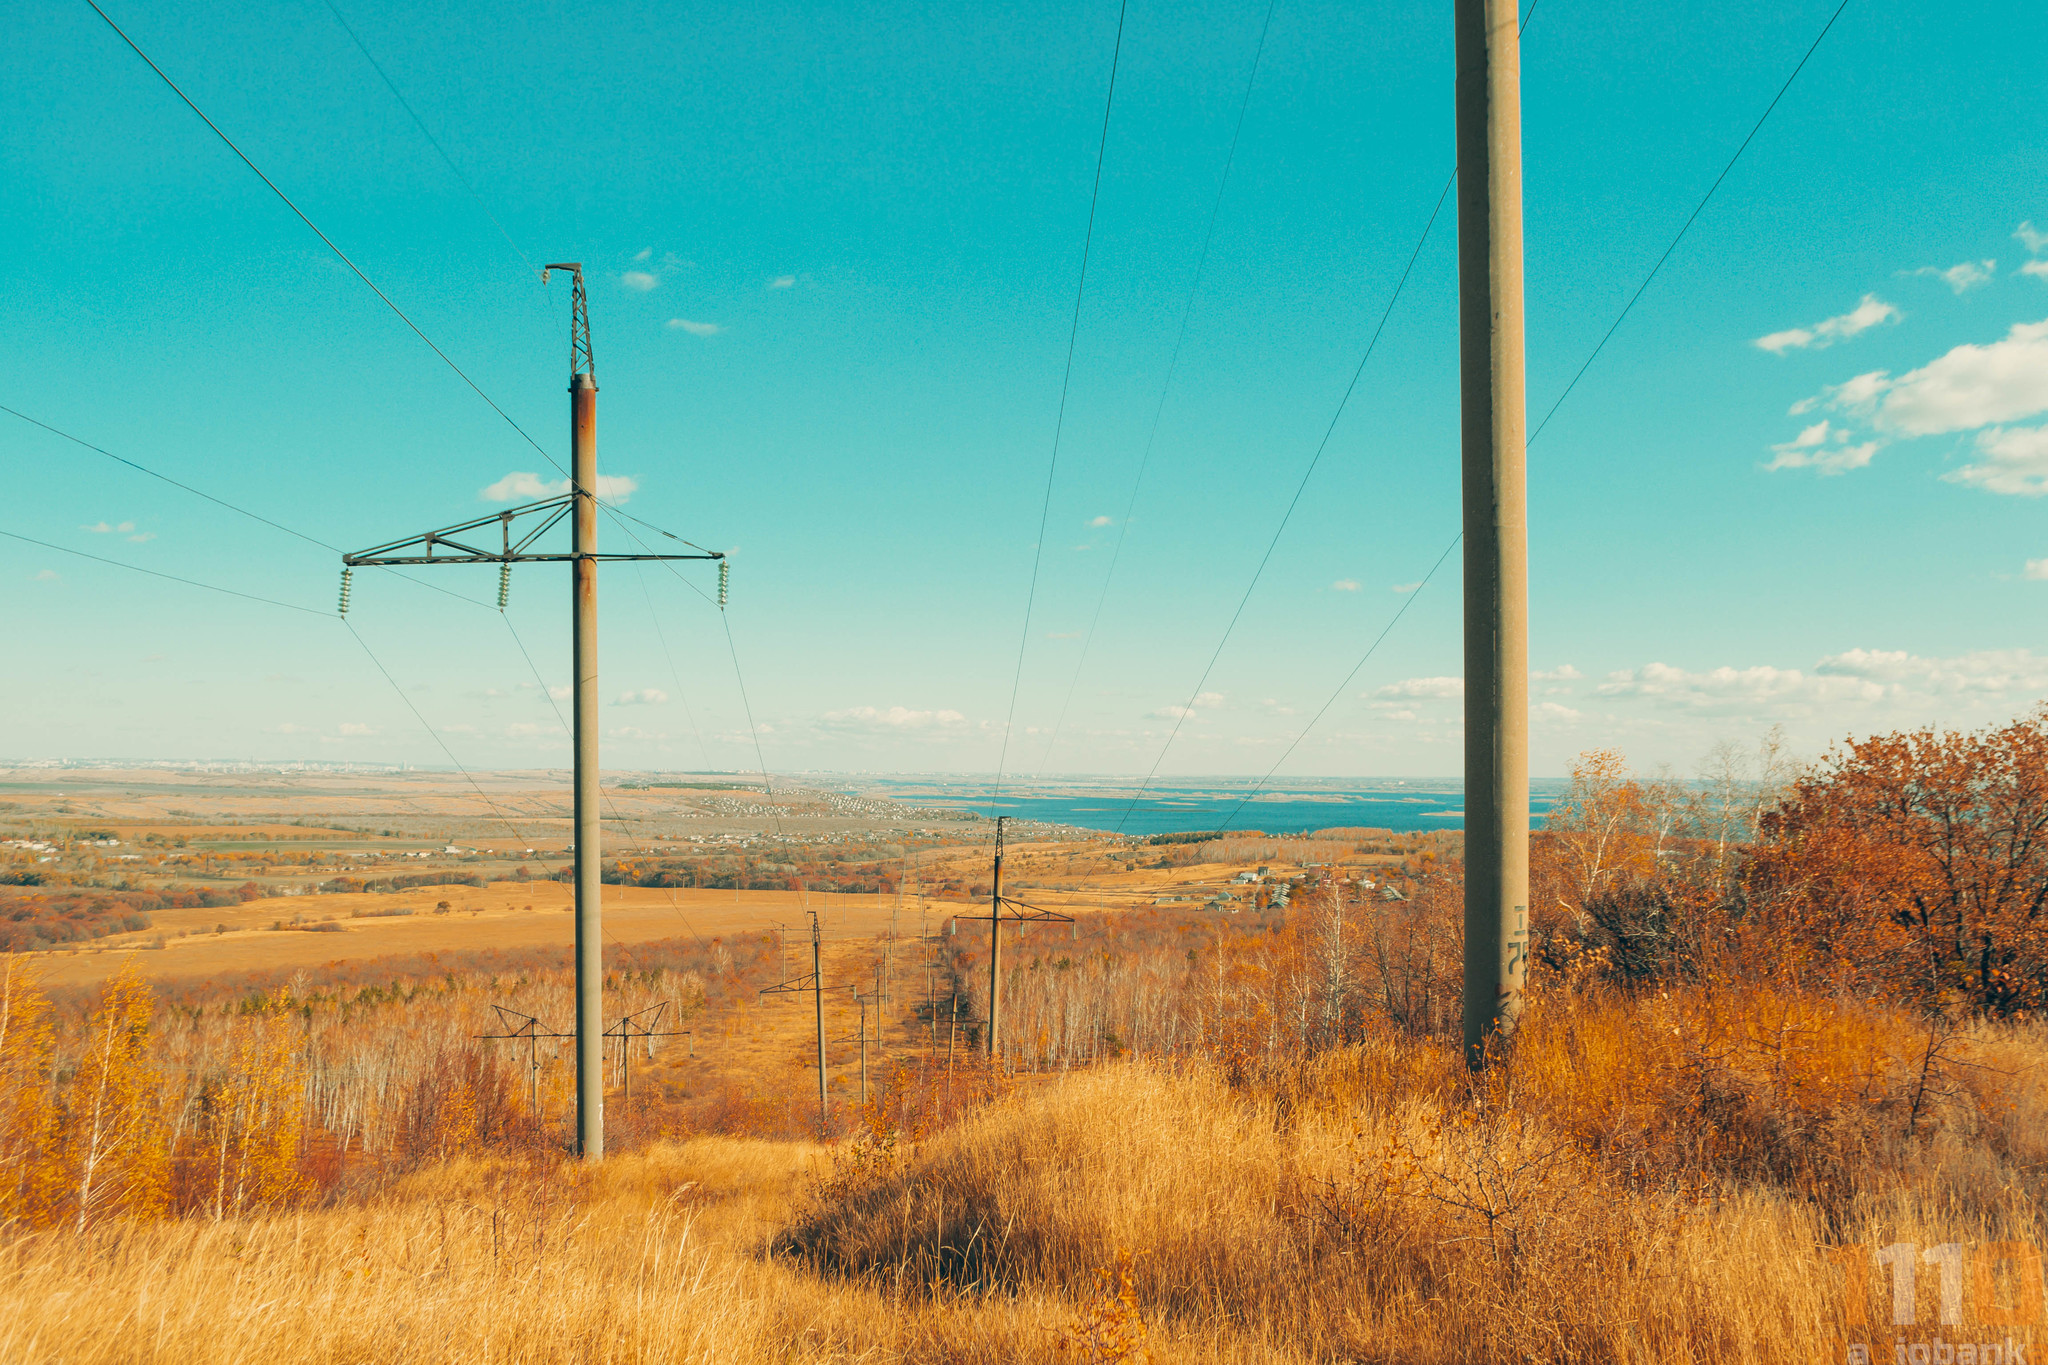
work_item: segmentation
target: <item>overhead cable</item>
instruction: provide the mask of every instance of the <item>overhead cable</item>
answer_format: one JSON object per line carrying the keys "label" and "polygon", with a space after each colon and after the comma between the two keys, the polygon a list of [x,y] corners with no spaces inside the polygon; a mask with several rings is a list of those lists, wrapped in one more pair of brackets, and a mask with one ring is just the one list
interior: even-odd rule
{"label": "overhead cable", "polygon": [[363,283],[482,400],[547,461],[561,472],[563,467],[502,408],[370,278],[245,152],[127,35],[94,0],[84,0],[107,24],[161,79],[270,190]]}
{"label": "overhead cable", "polygon": [[1056,745],[1085,666],[1114,577],[1131,520],[1154,447],[1188,331],[1193,306],[1201,284],[1262,58],[1277,0],[1269,0],[1249,72],[1195,270],[1183,306],[1176,339],[1155,410],[1110,558],[1070,684],[1038,769],[1042,773]]}
{"label": "overhead cable", "polygon": [[1118,21],[1100,134],[1081,264],[1077,285],[1050,459],[1045,482],[1038,533],[1033,546],[1033,560],[1011,694],[991,799],[991,813],[1000,794],[1028,642],[1037,584],[1043,557],[1042,550],[1058,462],[1089,261],[1113,104],[1128,0],[1120,0]]}

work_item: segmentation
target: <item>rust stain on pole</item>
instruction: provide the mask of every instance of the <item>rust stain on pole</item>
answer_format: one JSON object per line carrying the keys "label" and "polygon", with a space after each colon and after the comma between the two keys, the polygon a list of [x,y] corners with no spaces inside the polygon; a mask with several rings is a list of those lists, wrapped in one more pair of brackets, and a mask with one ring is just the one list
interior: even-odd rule
{"label": "rust stain on pole", "polygon": [[[572,535],[573,702],[574,720],[575,942],[578,1150],[587,1161],[604,1156],[602,1017],[602,936],[597,619],[597,533],[595,431],[596,384],[590,372],[572,374],[571,474],[575,495]],[[582,314],[580,275],[577,314]]]}

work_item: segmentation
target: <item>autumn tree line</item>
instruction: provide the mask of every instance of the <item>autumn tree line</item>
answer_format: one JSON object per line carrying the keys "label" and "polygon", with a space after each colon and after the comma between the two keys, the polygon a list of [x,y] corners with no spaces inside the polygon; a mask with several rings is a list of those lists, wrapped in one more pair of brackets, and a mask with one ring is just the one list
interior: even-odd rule
{"label": "autumn tree line", "polygon": [[[336,964],[324,972],[270,973],[153,989],[130,965],[93,993],[53,993],[40,988],[26,959],[0,958],[0,1225],[85,1228],[102,1221],[193,1214],[221,1217],[324,1197],[464,1152],[558,1150],[566,1140],[573,1098],[567,1039],[487,1040],[530,1016],[559,1033],[573,1017],[573,981],[564,950],[524,949],[425,954],[406,959]],[[683,1024],[728,997],[752,997],[774,959],[771,936],[664,940],[620,949],[604,982],[608,1017],[668,1002]],[[653,1040],[634,1044],[651,1057]]]}
{"label": "autumn tree line", "polygon": [[[1690,776],[1636,775],[1613,749],[1586,752],[1531,845],[1532,996],[1564,989],[1756,989],[1835,997],[1874,996],[1944,1020],[2028,1015],[2048,997],[2048,707],[2012,723],[1970,733],[1924,729],[1848,741],[1812,764],[1795,766],[1775,733],[1750,749],[1723,743]],[[1018,1071],[1070,1068],[1126,1053],[1213,1057],[1241,1070],[1344,1046],[1380,1029],[1442,1039],[1459,1031],[1463,871],[1453,842],[1413,851],[1398,878],[1320,873],[1286,913],[1091,916],[1079,925],[1032,927],[1006,947],[1004,1065]],[[967,1019],[986,1011],[986,931],[963,930],[947,964]]]}

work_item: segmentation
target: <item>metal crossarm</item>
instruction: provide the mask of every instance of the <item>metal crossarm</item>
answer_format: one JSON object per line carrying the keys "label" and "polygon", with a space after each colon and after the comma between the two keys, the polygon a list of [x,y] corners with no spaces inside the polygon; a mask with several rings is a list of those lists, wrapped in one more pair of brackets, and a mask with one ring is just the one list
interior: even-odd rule
{"label": "metal crossarm", "polygon": [[[532,547],[541,536],[572,514],[577,495],[570,493],[342,556],[347,566],[500,563],[572,562],[579,559],[603,561],[724,560],[725,554],[710,550],[692,554],[589,554],[536,552]],[[501,548],[484,549],[459,539],[495,525],[500,532]],[[525,518],[538,518],[538,523],[515,536],[515,522]]]}

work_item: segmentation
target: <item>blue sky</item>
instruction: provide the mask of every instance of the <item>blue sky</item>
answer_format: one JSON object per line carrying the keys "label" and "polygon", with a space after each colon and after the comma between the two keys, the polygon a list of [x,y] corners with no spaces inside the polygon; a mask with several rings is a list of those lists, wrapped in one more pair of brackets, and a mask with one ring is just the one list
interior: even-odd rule
{"label": "blue sky", "polygon": [[[734,555],[732,625],[754,715],[750,730],[717,612],[665,570],[606,569],[603,660],[608,765],[737,768],[817,769],[992,770],[1003,734],[1053,433],[1117,11],[1114,6],[341,6],[513,242],[509,243],[394,100],[321,0],[229,7],[111,5],[108,12],[528,433],[566,458],[566,285],[542,288],[520,258],[586,262],[600,398],[599,459],[634,514]],[[2003,719],[2047,696],[2048,192],[2042,187],[2048,11],[1856,0],[1530,455],[1536,772],[1611,742],[1648,767],[1781,724],[1807,753],[1846,732]],[[1363,7],[1279,0],[1146,479],[1124,525],[1266,6],[1131,3],[1009,766],[1015,772],[1149,769],[1300,479],[1452,164],[1450,30],[1443,6]],[[6,405],[340,547],[356,548],[493,511],[487,490],[557,477],[218,142],[83,3],[30,7],[11,26],[0,96]],[[0,755],[445,760],[406,698],[466,765],[543,766],[566,759],[556,716],[497,613],[374,575],[358,576],[351,620],[407,693],[402,700],[340,625],[0,539],[0,593],[16,662],[0,676]],[[1671,8],[1540,0],[1523,44],[1530,409],[1540,420],[1822,27],[1832,3]],[[1457,529],[1455,218],[1447,207],[1241,624],[1162,764],[1165,773],[1264,772],[1341,680]],[[327,611],[337,558],[0,415],[0,456],[13,483],[0,530]],[[1455,555],[1281,773],[1454,774],[1460,765]],[[551,688],[567,681],[564,570],[538,565],[516,574],[509,617]],[[1084,669],[1079,654],[1118,535],[1127,537]],[[493,571],[448,569],[434,580],[488,602]]]}

